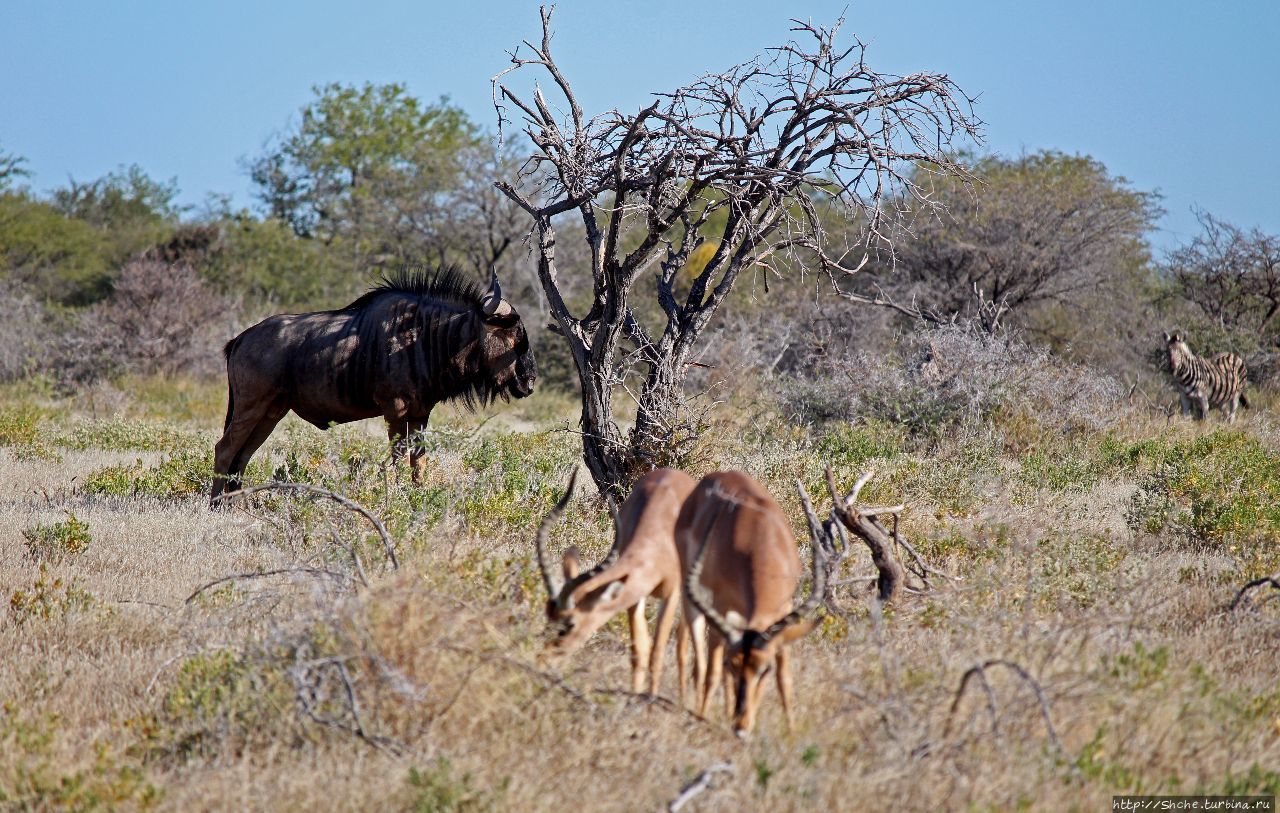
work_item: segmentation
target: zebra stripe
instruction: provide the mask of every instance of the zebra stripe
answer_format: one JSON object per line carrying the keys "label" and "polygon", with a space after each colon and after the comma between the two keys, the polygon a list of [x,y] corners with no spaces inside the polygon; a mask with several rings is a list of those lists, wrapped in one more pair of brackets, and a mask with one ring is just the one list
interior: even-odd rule
{"label": "zebra stripe", "polygon": [[1238,405],[1250,406],[1243,392],[1246,371],[1243,360],[1235,354],[1221,353],[1209,358],[1200,357],[1193,353],[1179,332],[1164,334],[1168,353],[1169,367],[1178,388],[1183,414],[1194,413],[1196,420],[1203,420],[1211,407],[1227,412],[1228,423],[1233,422]]}

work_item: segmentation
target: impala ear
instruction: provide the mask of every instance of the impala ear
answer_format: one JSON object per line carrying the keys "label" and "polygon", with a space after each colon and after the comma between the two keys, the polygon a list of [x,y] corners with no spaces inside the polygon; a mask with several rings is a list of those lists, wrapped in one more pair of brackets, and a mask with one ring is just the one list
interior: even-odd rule
{"label": "impala ear", "polygon": [[566,582],[575,578],[581,569],[579,552],[576,547],[571,547],[564,552],[562,565],[564,577]]}
{"label": "impala ear", "polygon": [[815,627],[816,623],[813,619],[807,619],[786,627],[775,636],[773,640],[777,641],[782,644],[789,643],[802,637],[811,631]]}
{"label": "impala ear", "polygon": [[617,580],[609,584],[602,593],[600,599],[601,602],[609,602],[614,600],[623,590],[624,584],[622,580]]}

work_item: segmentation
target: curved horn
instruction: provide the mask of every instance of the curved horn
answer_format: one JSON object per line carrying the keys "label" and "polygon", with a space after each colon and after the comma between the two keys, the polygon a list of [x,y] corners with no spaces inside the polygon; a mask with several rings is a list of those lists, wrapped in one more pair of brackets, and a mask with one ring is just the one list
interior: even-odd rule
{"label": "curved horn", "polygon": [[619,513],[616,504],[611,496],[605,496],[612,517],[615,533],[614,541],[610,550],[602,560],[592,568],[579,574],[565,584],[556,598],[558,609],[564,611],[573,609],[574,605],[573,596],[577,588],[613,565],[620,556],[620,531],[621,527]]}
{"label": "curved horn", "polygon": [[[811,548],[812,588],[810,594],[802,605],[768,628],[760,636],[767,641],[790,626],[803,620],[817,608],[826,598],[827,569],[825,563],[825,552],[816,535],[812,540]],[[800,490],[807,504],[807,495],[800,484]]]}
{"label": "curved horn", "polygon": [[685,594],[690,602],[725,638],[732,645],[736,645],[742,638],[743,630],[732,624],[714,609],[712,597],[700,581],[700,577],[711,535],[725,504],[721,501],[707,528],[701,546],[684,579]]}
{"label": "curved horn", "polygon": [[575,467],[566,490],[561,498],[540,524],[536,537],[536,552],[539,565],[548,594],[553,599],[557,599],[561,592],[561,587],[558,583],[559,579],[554,570],[548,563],[546,548],[548,535],[551,528],[560,518],[570,499],[576,483],[577,471]]}
{"label": "curved horn", "polygon": [[496,265],[491,266],[491,275],[490,286],[483,296],[481,305],[484,315],[491,316],[495,314],[502,303],[503,295],[501,287],[497,277]]}

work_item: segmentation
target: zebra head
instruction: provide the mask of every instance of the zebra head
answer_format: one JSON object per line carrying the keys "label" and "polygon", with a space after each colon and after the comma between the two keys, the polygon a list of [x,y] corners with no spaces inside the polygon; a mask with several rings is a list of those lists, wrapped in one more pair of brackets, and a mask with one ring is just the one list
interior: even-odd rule
{"label": "zebra head", "polygon": [[1169,368],[1175,373],[1180,369],[1189,364],[1194,355],[1185,341],[1184,335],[1180,331],[1164,332],[1163,336],[1167,349]]}

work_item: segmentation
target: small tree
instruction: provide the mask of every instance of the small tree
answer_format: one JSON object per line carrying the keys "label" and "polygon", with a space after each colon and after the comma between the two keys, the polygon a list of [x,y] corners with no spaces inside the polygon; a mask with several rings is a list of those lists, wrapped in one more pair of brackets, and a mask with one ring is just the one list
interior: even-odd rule
{"label": "small tree", "polygon": [[[904,207],[934,207],[910,173],[913,167],[963,179],[967,172],[952,158],[952,141],[978,135],[971,102],[945,75],[921,73],[903,77],[877,73],[865,64],[865,45],[836,46],[839,24],[829,29],[796,21],[799,38],[720,74],[710,74],[659,98],[633,115],[612,109],[588,119],[551,54],[551,8],[542,8],[542,41],[511,52],[512,66],[493,79],[500,129],[514,106],[535,149],[520,172],[497,186],[535,219],[537,271],[555,323],[570,350],[582,388],[584,457],[599,488],[620,494],[642,470],[677,461],[689,429],[681,417],[685,371],[700,349],[699,339],[743,272],[761,266],[769,273],[783,257],[814,264],[835,282],[857,271],[873,250],[890,246]],[[591,300],[576,316],[563,296],[556,263],[556,219],[573,212],[581,219],[591,254]],[[642,368],[635,426],[625,442],[613,417],[613,396],[632,360]],[[507,77],[526,68],[541,69],[550,77],[568,110],[567,119],[558,118],[540,88],[518,93],[507,84]],[[647,275],[664,317],[658,326],[643,326],[632,308],[638,282]],[[716,248],[685,289],[676,277],[697,249],[713,239]],[[834,215],[859,226],[833,241],[826,225]]]}
{"label": "small tree", "polygon": [[31,174],[22,164],[28,163],[24,157],[14,154],[6,153],[0,148],[0,193],[14,186],[20,178],[27,177]]}
{"label": "small tree", "polygon": [[489,183],[504,161],[465,112],[445,99],[424,105],[400,84],[351,86],[332,84],[315,90],[316,98],[301,111],[301,121],[250,165],[250,173],[269,215],[288,223],[297,235],[337,246],[358,265],[432,262],[437,264],[464,263],[486,273],[528,225],[511,226],[512,215],[524,216]]}
{"label": "small tree", "polygon": [[1177,285],[1180,295],[1195,305],[1218,329],[1247,344],[1270,344],[1277,331],[1277,316],[1280,312],[1280,237],[1266,234],[1257,229],[1247,232],[1206,212],[1200,212],[1197,216],[1203,231],[1188,244],[1171,252],[1164,263],[1169,276]]}
{"label": "small tree", "polygon": [[930,190],[947,208],[949,217],[920,219],[913,227],[913,237],[899,245],[896,269],[879,269],[866,280],[883,286],[896,301],[916,303],[922,315],[945,319],[985,302],[998,304],[987,316],[1007,313],[1020,325],[1067,342],[1075,336],[1054,336],[1051,327],[1057,308],[1097,309],[1093,294],[1101,290],[1114,297],[1133,279],[1146,276],[1149,258],[1145,235],[1161,212],[1156,195],[1133,190],[1124,178],[1110,175],[1104,166],[1092,158],[1047,151],[1011,158],[988,156],[973,162],[973,171],[982,183],[976,191],[944,177]]}

